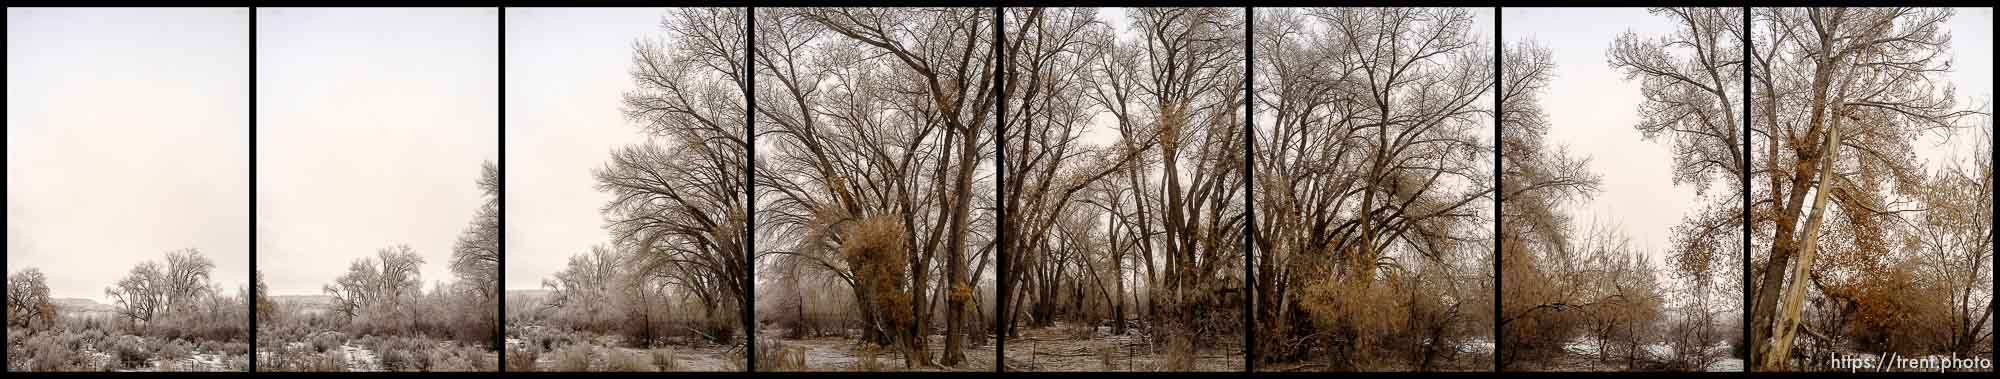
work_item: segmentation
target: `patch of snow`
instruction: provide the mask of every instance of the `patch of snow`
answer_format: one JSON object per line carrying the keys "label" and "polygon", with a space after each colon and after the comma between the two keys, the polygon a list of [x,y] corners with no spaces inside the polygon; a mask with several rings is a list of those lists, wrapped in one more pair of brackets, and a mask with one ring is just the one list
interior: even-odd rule
{"label": "patch of snow", "polygon": [[1735,358],[1725,358],[1707,367],[1707,371],[1714,372],[1740,372],[1744,371],[1745,364],[1744,360]]}
{"label": "patch of snow", "polygon": [[376,372],[383,371],[383,367],[377,354],[368,348],[357,345],[352,342],[342,343],[340,349],[342,354],[345,358],[344,366],[351,371]]}
{"label": "patch of snow", "polygon": [[1461,353],[1467,353],[1490,354],[1495,351],[1495,344],[1492,340],[1486,339],[1472,339],[1460,344],[1458,350]]}

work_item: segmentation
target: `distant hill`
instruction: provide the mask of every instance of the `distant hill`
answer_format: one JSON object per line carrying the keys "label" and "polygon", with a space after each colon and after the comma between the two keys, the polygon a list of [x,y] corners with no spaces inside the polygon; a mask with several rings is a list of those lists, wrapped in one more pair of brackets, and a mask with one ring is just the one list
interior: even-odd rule
{"label": "distant hill", "polygon": [[77,298],[57,298],[50,301],[57,309],[58,313],[94,313],[99,312],[110,313],[116,311],[116,307],[112,305],[101,303],[93,299]]}
{"label": "distant hill", "polygon": [[283,307],[291,307],[303,313],[322,313],[334,308],[334,297],[331,295],[272,295],[269,300]]}

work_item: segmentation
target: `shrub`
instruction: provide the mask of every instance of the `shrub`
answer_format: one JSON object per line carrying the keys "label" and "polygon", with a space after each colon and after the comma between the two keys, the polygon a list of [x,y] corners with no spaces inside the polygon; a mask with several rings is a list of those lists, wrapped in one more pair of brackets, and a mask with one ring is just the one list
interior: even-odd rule
{"label": "shrub", "polygon": [[738,325],[736,319],[725,317],[711,317],[705,319],[703,331],[712,339],[711,342],[718,343],[728,343],[735,339]]}
{"label": "shrub", "polygon": [[246,355],[250,353],[250,348],[248,344],[243,342],[231,342],[222,344],[220,350],[224,354],[233,356],[242,355]]}
{"label": "shrub", "polygon": [[508,372],[531,372],[536,371],[536,363],[539,358],[540,352],[531,346],[527,348],[509,350],[508,356],[509,358],[506,362]]}
{"label": "shrub", "polygon": [[411,351],[405,350],[394,350],[382,351],[378,350],[383,368],[388,371],[412,371],[418,369],[417,359],[413,355]]}
{"label": "shrub", "polygon": [[111,351],[119,368],[144,368],[154,356],[148,346],[141,338],[132,336],[120,336]]}
{"label": "shrub", "polygon": [[346,357],[343,352],[336,350],[314,355],[315,359],[309,359],[304,371],[325,372],[343,372],[348,371],[346,364]]}
{"label": "shrub", "polygon": [[196,347],[195,351],[211,352],[220,353],[224,351],[224,345],[222,342],[210,340],[203,340]]}
{"label": "shrub", "polygon": [[879,358],[882,346],[870,343],[866,345],[859,350],[857,355],[859,359],[854,367],[856,371],[871,372],[885,371]]}
{"label": "shrub", "polygon": [[1095,338],[1096,326],[1088,323],[1075,323],[1064,326],[1064,333],[1069,339],[1076,340],[1090,340]]}
{"label": "shrub", "polygon": [[[102,343],[114,340],[116,338],[92,339],[85,339],[83,335],[66,331],[64,331],[56,336],[58,342],[67,349],[81,351],[89,342],[96,341]],[[108,349],[111,345],[105,343],[104,347]]]}
{"label": "shrub", "polygon": [[566,372],[581,372],[590,370],[590,347],[579,344],[571,344],[555,351],[552,364],[555,371]]}
{"label": "shrub", "polygon": [[618,349],[611,349],[607,355],[607,370],[617,372],[649,372],[658,370],[655,366],[651,355],[635,351],[630,351]]}
{"label": "shrub", "polygon": [[225,369],[229,371],[247,371],[249,367],[248,358],[247,356],[232,356],[224,360]]}
{"label": "shrub", "polygon": [[[77,350],[68,348],[46,333],[42,335],[29,338],[24,342],[27,358],[25,365],[27,371],[47,372],[56,371],[84,371],[90,369],[90,365]],[[10,353],[9,358],[11,360],[22,355]],[[10,361],[10,366],[15,365]]]}
{"label": "shrub", "polygon": [[454,372],[479,371],[473,362],[477,359],[466,355],[467,351],[457,349],[433,349],[428,354],[426,370],[441,372]]}
{"label": "shrub", "polygon": [[779,371],[801,371],[807,369],[803,352],[793,349],[775,341],[769,341],[757,344],[756,352],[760,370]]}
{"label": "shrub", "polygon": [[467,361],[473,365],[474,370],[481,371],[497,371],[499,367],[497,354],[490,354],[481,349],[471,348],[466,351],[472,352]]}
{"label": "shrub", "polygon": [[337,350],[342,344],[342,336],[337,333],[324,333],[314,335],[308,339],[309,344],[315,353],[323,353],[328,351]]}
{"label": "shrub", "polygon": [[685,369],[680,366],[678,357],[672,350],[664,348],[650,349],[654,365],[658,366],[661,371],[681,371]]}
{"label": "shrub", "polygon": [[1116,348],[1113,346],[1105,346],[1098,349],[1098,356],[1101,365],[1101,369],[1107,371],[1116,371],[1118,368],[1116,364],[1115,354]]}
{"label": "shrub", "polygon": [[1196,357],[1194,344],[1189,338],[1179,335],[1169,337],[1165,367],[1166,371],[1182,372],[1195,370]]}
{"label": "shrub", "polygon": [[192,348],[187,342],[176,340],[176,341],[162,345],[158,354],[159,358],[166,361],[175,361],[189,358],[192,354]]}

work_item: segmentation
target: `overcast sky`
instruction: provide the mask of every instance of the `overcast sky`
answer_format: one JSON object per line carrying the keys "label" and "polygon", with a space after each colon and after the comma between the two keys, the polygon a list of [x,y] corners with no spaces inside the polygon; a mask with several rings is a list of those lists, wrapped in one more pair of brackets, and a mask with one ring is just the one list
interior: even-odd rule
{"label": "overcast sky", "polygon": [[[1627,81],[1605,63],[1605,51],[1620,33],[1630,30],[1643,36],[1658,36],[1673,32],[1671,19],[1646,13],[1644,8],[1506,8],[1503,39],[1511,44],[1526,38],[1533,38],[1550,50],[1558,68],[1542,100],[1552,122],[1549,141],[1568,146],[1573,153],[1592,158],[1592,169],[1603,176],[1602,192],[1595,199],[1576,208],[1579,222],[1589,222],[1593,216],[1619,225],[1634,238],[1635,245],[1650,251],[1658,262],[1669,252],[1671,229],[1689,212],[1698,211],[1692,187],[1671,185],[1671,154],[1666,143],[1645,141],[1634,128],[1641,96],[1637,82]],[[1992,12],[1990,8],[1961,9],[1946,27],[1952,35],[1953,71],[1945,77],[1956,85],[1961,107],[1976,107],[1991,101]],[[1950,145],[1941,145],[1942,138],[1927,138],[1920,155],[1928,159],[1941,159],[1956,154],[1971,155],[1969,138],[1955,138]]]}
{"label": "overcast sky", "polygon": [[452,280],[448,267],[452,243],[469,224],[482,199],[476,184],[481,162],[498,158],[498,8],[317,9],[261,8],[258,15],[257,243],[259,263],[273,294],[319,294],[319,288],[343,273],[353,259],[373,256],[377,249],[406,242],[425,259],[421,274],[426,283]]}
{"label": "overcast sky", "polygon": [[635,88],[629,73],[635,40],[642,38],[667,38],[660,26],[664,9],[572,8],[509,8],[507,16],[507,155],[507,224],[506,289],[540,289],[540,281],[562,269],[570,256],[587,252],[593,244],[610,244],[599,209],[613,198],[595,189],[591,170],[603,166],[616,146],[645,142],[646,137],[621,115],[622,93]]}
{"label": "overcast sky", "polygon": [[103,300],[103,291],[142,260],[163,261],[167,251],[196,247],[217,264],[212,278],[230,296],[248,281],[248,10],[243,8],[127,9],[7,9],[7,271],[36,267],[47,275],[52,297]]}
{"label": "overcast sky", "polygon": [[[1951,46],[1952,70],[1944,76],[1956,87],[1956,95],[1959,107],[1975,109],[1986,105],[1986,111],[1991,112],[1993,73],[1993,8],[1958,8],[1955,15],[1946,23],[1946,31],[1952,34]],[[1979,146],[1975,143],[1980,137],[1968,129],[1959,131],[1955,138],[1947,139],[1936,136],[1925,139],[1922,145],[1918,145],[1920,158],[1926,159],[1930,165],[1954,157],[1970,157]],[[1962,121],[1965,126],[1976,126],[1991,120],[1984,118],[1974,118]]]}
{"label": "overcast sky", "polygon": [[1667,141],[1647,141],[1636,128],[1639,104],[1643,101],[1639,81],[1629,81],[1607,64],[1605,52],[1621,34],[1629,30],[1647,39],[1671,34],[1675,29],[1670,18],[1648,14],[1644,8],[1504,8],[1503,41],[1510,45],[1532,38],[1550,51],[1557,68],[1541,98],[1551,124],[1547,142],[1567,147],[1573,155],[1590,158],[1590,169],[1602,177],[1601,191],[1594,199],[1571,208],[1580,231],[1592,222],[1610,223],[1631,236],[1634,247],[1651,253],[1655,264],[1663,263],[1671,244],[1672,227],[1679,224],[1684,216],[1701,208],[1692,186],[1675,186],[1672,182],[1672,156]]}

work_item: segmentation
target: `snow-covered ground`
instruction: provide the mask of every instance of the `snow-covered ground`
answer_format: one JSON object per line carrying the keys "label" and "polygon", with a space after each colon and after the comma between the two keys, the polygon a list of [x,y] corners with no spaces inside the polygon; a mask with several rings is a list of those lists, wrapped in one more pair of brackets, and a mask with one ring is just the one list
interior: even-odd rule
{"label": "snow-covered ground", "polygon": [[[1097,326],[1089,339],[1077,339],[1072,325],[1056,327],[1022,329],[1020,337],[1007,340],[1006,358],[1009,371],[1163,371],[1168,365],[1169,355],[1162,344],[1157,343],[1137,329],[1129,329],[1125,335],[1111,335],[1111,327]],[[1219,341],[1220,346],[1201,349],[1194,353],[1193,371],[1243,371],[1244,354],[1239,338],[1232,341]]]}
{"label": "snow-covered ground", "polygon": [[[663,350],[671,352],[673,370],[693,372],[715,372],[738,371],[741,364],[737,359],[741,359],[739,355],[732,354],[733,348],[729,346],[712,345],[708,346],[667,346],[645,349],[626,347],[622,338],[615,336],[596,336],[586,338],[590,348],[592,370],[606,370],[608,364],[604,360],[614,352],[621,354],[639,354],[652,357],[652,350]],[[558,366],[556,361],[557,357],[554,351],[541,351],[534,362],[537,370],[551,370]],[[511,352],[529,347],[529,342],[523,339],[510,337],[503,342]],[[543,332],[547,329],[539,326],[522,327],[524,331]]]}
{"label": "snow-covered ground", "polygon": [[145,371],[190,371],[201,372],[243,370],[247,367],[229,368],[226,355],[216,352],[197,352],[185,358],[174,360],[153,359],[148,362],[152,369]]}
{"label": "snow-covered ground", "polygon": [[1459,345],[1458,352],[1463,353],[1492,355],[1495,350],[1495,343],[1489,339],[1480,338],[1469,340]]}
{"label": "snow-covered ground", "polygon": [[[351,372],[378,372],[383,371],[383,366],[378,354],[367,347],[359,345],[352,341],[348,341],[339,346],[337,351],[342,358],[342,367]],[[301,341],[285,343],[284,350],[291,352],[309,352],[314,349],[309,343]],[[270,360],[275,352],[261,351],[257,353],[260,360]]]}
{"label": "snow-covered ground", "polygon": [[118,369],[118,358],[112,353],[97,350],[93,345],[85,344],[77,352],[90,366],[102,370],[122,372],[206,372],[239,371],[247,370],[247,356],[237,356],[236,367],[231,367],[230,356],[220,351],[194,351],[187,357],[173,360],[158,358],[148,359],[145,368]]}
{"label": "snow-covered ground", "polygon": [[[1729,349],[1728,343],[1718,343],[1709,347],[1709,354],[1722,356],[1724,357],[1706,367],[1703,371],[1716,372],[1741,372],[1744,368],[1743,360],[1726,356]],[[1587,338],[1579,338],[1564,345],[1564,349],[1571,354],[1583,357],[1596,357],[1599,353],[1599,345],[1595,339]],[[1657,342],[1640,347],[1644,353],[1642,359],[1657,360],[1664,360],[1676,355],[1674,348],[1667,344]],[[1621,369],[1617,367],[1598,367],[1594,368],[1579,368],[1592,370],[1599,369]],[[1580,364],[1596,366],[1596,362],[1584,362]]]}
{"label": "snow-covered ground", "polygon": [[1709,366],[1707,371],[1714,372],[1741,372],[1745,371],[1745,364],[1744,360],[1736,358],[1725,358]]}

